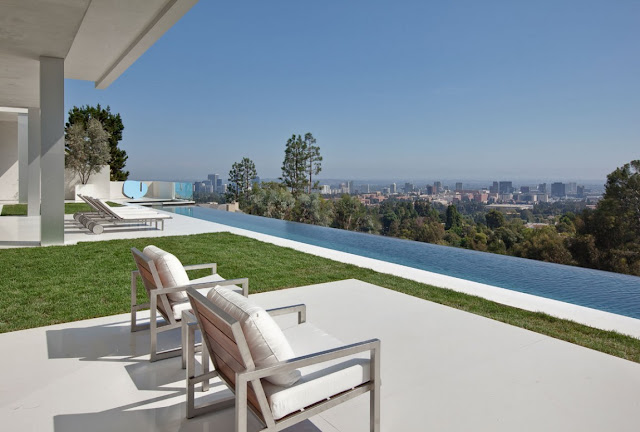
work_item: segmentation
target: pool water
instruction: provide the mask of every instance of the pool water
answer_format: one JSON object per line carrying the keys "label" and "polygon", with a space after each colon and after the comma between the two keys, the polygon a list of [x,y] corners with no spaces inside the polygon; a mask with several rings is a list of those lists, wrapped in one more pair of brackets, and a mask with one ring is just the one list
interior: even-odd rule
{"label": "pool water", "polygon": [[640,277],[488,253],[336,229],[199,207],[166,207],[162,210],[239,228],[322,247],[354,254],[499,287],[640,319]]}

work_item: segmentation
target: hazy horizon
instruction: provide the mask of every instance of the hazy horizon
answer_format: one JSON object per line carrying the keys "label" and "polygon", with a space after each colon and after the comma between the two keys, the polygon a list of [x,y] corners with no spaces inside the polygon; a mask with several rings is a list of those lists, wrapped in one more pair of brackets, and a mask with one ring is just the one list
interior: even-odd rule
{"label": "hazy horizon", "polygon": [[314,2],[241,0],[234,2],[199,2],[106,90],[94,90],[92,83],[66,79],[65,107],[102,104],[121,114],[125,127],[121,146],[129,155],[126,168],[134,179],[171,178],[205,178],[208,173],[228,173],[231,165],[246,156],[254,160],[260,177],[278,178],[287,139],[293,134],[314,133],[324,159],[321,177],[350,179],[393,178],[433,179],[446,178],[501,180],[542,179],[556,180],[600,179],[627,162],[640,158],[640,58],[638,54],[640,2],[622,0],[615,2],[515,2],[493,1],[429,2],[406,0],[393,3],[361,0]]}

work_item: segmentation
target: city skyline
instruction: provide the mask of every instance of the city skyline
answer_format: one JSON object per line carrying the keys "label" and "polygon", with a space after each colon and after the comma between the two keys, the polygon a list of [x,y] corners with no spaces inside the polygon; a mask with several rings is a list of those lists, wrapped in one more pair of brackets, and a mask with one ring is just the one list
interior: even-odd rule
{"label": "city skyline", "polygon": [[[390,4],[382,2],[324,2],[319,4],[284,1],[274,4],[249,1],[220,4],[200,2],[178,23],[107,90],[94,90],[89,82],[66,81],[65,107],[102,104],[121,114],[125,125],[122,147],[129,155],[127,167],[134,179],[199,177],[216,165],[222,174],[243,157],[252,158],[262,178],[278,178],[286,141],[293,134],[313,133],[324,157],[322,176],[347,179],[444,177],[502,179],[538,178],[553,180],[605,179],[607,174],[638,156],[640,104],[640,61],[636,53],[640,30],[633,19],[640,11],[637,2],[592,2],[576,7],[572,3],[542,2],[527,4],[495,2],[448,4],[412,1]],[[301,28],[293,32],[290,23]]]}

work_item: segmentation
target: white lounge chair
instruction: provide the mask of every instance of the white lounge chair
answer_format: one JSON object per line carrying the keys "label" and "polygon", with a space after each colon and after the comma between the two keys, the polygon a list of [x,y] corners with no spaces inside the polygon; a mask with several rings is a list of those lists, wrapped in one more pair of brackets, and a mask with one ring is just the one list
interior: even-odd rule
{"label": "white lounge chair", "polygon": [[[223,287],[215,287],[206,297],[193,288],[186,289],[194,314],[203,335],[203,341],[216,369],[197,377],[192,374],[193,368],[188,366],[187,385],[187,417],[235,405],[235,432],[246,432],[248,411],[252,412],[265,428],[260,431],[279,431],[359,395],[370,392],[370,432],[380,432],[380,340],[376,339],[326,349],[327,336],[312,331],[304,332],[301,323],[297,338],[297,343],[308,346],[318,342],[319,352],[301,354],[297,358],[293,339],[290,346],[282,331],[266,312],[249,300]],[[207,381],[217,375],[234,394],[233,398],[219,401],[193,409],[193,388],[198,383]],[[187,342],[188,358],[194,357],[191,343]]]}
{"label": "white lounge chair", "polygon": [[[150,361],[154,361],[177,356],[182,353],[183,358],[182,365],[186,368],[186,357],[183,349],[184,342],[177,348],[158,351],[158,334],[181,326],[182,312],[190,310],[191,306],[185,293],[188,286],[196,289],[207,290],[217,285],[229,286],[239,290],[243,296],[248,296],[248,286],[249,282],[247,278],[226,280],[216,273],[217,267],[216,263],[183,266],[175,256],[154,246],[149,245],[142,252],[135,248],[131,250],[137,269],[131,273],[131,332],[149,328],[151,337],[150,346]],[[139,276],[142,280],[149,299],[148,303],[138,304],[138,297],[137,280]],[[188,279],[187,270],[211,269],[211,275],[193,280]],[[138,324],[138,312],[144,309],[150,309],[150,318],[148,326]],[[158,322],[158,314],[163,318],[164,322]]]}
{"label": "white lounge chair", "polygon": [[94,208],[95,212],[81,212],[74,214],[74,218],[92,232],[98,235],[104,231],[103,224],[108,223],[118,224],[127,223],[155,223],[156,230],[160,222],[160,229],[164,230],[164,220],[173,218],[170,215],[147,209],[142,209],[131,207],[111,207],[102,200],[83,195],[77,195],[87,203]]}

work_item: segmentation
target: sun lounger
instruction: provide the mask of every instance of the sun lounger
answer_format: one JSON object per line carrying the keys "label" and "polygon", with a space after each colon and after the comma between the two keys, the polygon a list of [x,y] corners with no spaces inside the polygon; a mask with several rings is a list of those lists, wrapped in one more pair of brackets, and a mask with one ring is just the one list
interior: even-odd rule
{"label": "sun lounger", "polygon": [[74,214],[74,219],[79,222],[94,233],[98,234],[104,231],[103,224],[108,223],[116,224],[131,223],[154,223],[157,230],[160,223],[160,230],[164,230],[164,220],[173,218],[170,215],[147,209],[128,207],[111,207],[102,200],[82,195],[77,195],[94,209],[94,212],[82,212]]}

